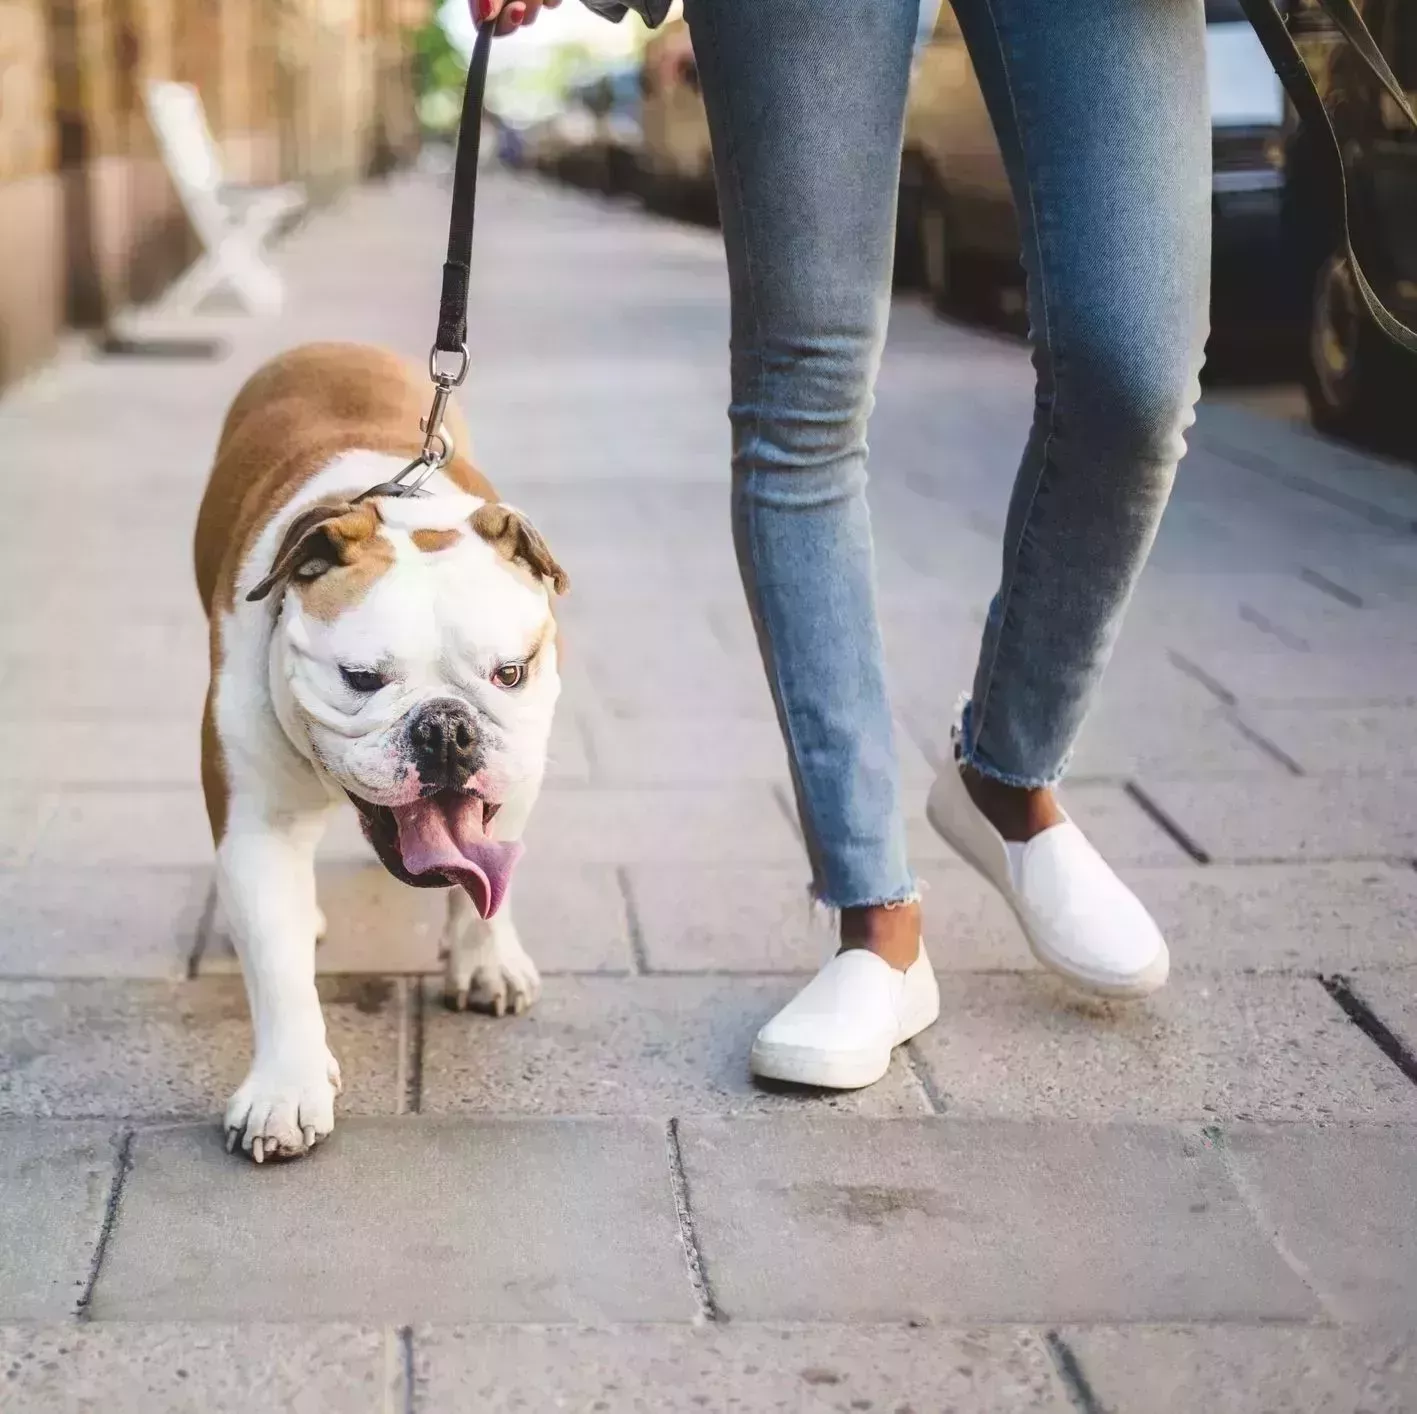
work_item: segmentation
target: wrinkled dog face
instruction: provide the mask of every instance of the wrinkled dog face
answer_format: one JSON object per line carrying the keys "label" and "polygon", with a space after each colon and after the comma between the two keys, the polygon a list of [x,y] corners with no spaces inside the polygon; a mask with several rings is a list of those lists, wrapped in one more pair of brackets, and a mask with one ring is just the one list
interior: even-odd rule
{"label": "wrinkled dog face", "polygon": [[295,518],[269,574],[250,597],[289,585],[271,648],[271,682],[277,713],[292,742],[346,791],[359,809],[366,833],[391,871],[411,884],[463,884],[484,918],[498,907],[520,846],[499,842],[493,823],[503,806],[519,817],[541,783],[559,682],[551,592],[565,589],[565,576],[530,523],[510,508],[457,495],[314,507]]}

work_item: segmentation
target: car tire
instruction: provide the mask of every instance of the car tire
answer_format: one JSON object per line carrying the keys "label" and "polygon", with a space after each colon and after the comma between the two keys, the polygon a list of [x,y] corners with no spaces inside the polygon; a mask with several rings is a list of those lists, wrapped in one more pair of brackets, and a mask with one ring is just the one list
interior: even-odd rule
{"label": "car tire", "polygon": [[949,313],[956,307],[955,260],[951,245],[950,222],[944,193],[938,182],[927,180],[919,184],[917,200],[917,245],[921,286],[938,313]]}
{"label": "car tire", "polygon": [[1417,442],[1417,415],[1410,397],[1401,397],[1402,372],[1412,376],[1411,360],[1387,340],[1363,306],[1346,255],[1336,254],[1323,263],[1315,280],[1305,372],[1305,386],[1312,422],[1319,431],[1361,443],[1409,449]]}
{"label": "car tire", "polygon": [[907,154],[902,160],[898,191],[896,232],[893,271],[893,284],[895,288],[909,290],[920,289],[923,285],[923,272],[920,251],[920,191],[921,177],[917,163]]}

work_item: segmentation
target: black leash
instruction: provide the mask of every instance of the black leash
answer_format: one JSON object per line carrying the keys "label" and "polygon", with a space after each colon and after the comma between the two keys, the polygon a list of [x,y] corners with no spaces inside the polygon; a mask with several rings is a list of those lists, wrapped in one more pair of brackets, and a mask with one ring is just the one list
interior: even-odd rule
{"label": "black leash", "polygon": [[443,273],[437,330],[427,366],[435,391],[430,411],[419,425],[425,437],[420,454],[390,481],[370,488],[355,498],[353,504],[372,497],[426,495],[424,483],[451,460],[456,447],[442,423],[451,392],[465,381],[470,362],[466,338],[477,179],[487,71],[495,26],[494,22],[479,27],[469,65],[455,154],[448,247]]}
{"label": "black leash", "polygon": [[[1274,0],[1240,0],[1246,14],[1300,117],[1315,134],[1327,136],[1323,146],[1340,217],[1346,258],[1359,295],[1371,318],[1391,340],[1411,354],[1417,354],[1417,334],[1397,319],[1379,299],[1364,274],[1352,243],[1346,161],[1338,134],[1312,76]],[[1319,5],[1415,128],[1417,119],[1402,89],[1351,0],[1318,0]]]}

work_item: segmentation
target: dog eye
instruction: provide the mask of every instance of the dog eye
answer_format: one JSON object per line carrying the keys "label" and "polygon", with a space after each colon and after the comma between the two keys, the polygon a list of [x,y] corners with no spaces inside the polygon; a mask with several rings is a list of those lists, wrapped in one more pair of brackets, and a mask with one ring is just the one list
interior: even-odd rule
{"label": "dog eye", "polygon": [[527,666],[523,663],[507,663],[498,668],[493,675],[493,681],[505,689],[514,689],[520,686],[524,680]]}
{"label": "dog eye", "polygon": [[386,678],[376,670],[358,669],[341,666],[340,672],[344,681],[352,690],[364,694],[371,694],[386,684]]}

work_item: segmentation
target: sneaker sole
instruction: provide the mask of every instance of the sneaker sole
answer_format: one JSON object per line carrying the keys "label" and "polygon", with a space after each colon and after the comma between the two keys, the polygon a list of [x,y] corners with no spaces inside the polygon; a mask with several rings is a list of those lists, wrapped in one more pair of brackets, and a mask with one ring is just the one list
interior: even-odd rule
{"label": "sneaker sole", "polygon": [[932,803],[927,800],[926,817],[932,828],[976,873],[993,887],[1013,914],[1031,953],[1040,965],[1082,993],[1114,1000],[1137,1000],[1152,994],[1164,985],[1169,975],[1169,952],[1165,951],[1135,978],[1123,980],[1102,979],[1080,972],[1048,954],[1036,941],[1008,892],[1000,888],[987,869],[942,826],[933,809]]}

